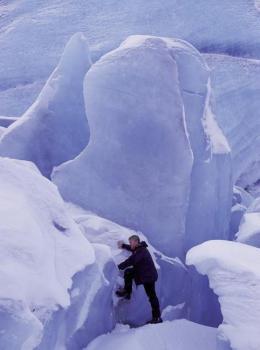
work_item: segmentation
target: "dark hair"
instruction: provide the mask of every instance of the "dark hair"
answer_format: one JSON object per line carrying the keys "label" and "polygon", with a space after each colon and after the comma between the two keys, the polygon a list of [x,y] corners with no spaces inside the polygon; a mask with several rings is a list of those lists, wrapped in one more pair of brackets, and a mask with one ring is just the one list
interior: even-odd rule
{"label": "dark hair", "polygon": [[130,240],[134,240],[138,241],[139,244],[140,242],[140,237],[137,235],[133,235],[129,237],[129,242]]}

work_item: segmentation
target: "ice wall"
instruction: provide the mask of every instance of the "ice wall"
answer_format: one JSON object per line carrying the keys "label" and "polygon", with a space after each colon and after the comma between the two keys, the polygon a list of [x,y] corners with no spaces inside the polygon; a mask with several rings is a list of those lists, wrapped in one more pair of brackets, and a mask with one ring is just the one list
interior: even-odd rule
{"label": "ice wall", "polygon": [[77,156],[86,145],[89,139],[89,130],[85,111],[83,95],[83,79],[91,64],[86,39],[81,33],[76,33],[68,43],[57,67],[52,74],[43,88],[37,99],[18,121],[12,124],[2,136],[0,140],[0,155],[15,158],[33,161],[45,176],[49,176],[53,167]]}
{"label": "ice wall", "polygon": [[[148,243],[148,248],[153,258],[158,271],[159,278],[156,287],[162,310],[167,307],[180,309],[173,314],[173,318],[178,318],[187,316],[186,302],[188,298],[190,286],[190,280],[187,269],[179,259],[167,257],[152,246],[144,235],[140,232],[136,232],[93,214],[85,211],[81,208],[70,205],[68,207],[72,216],[81,229],[88,241],[95,245],[102,245],[111,251],[111,256],[115,266],[116,266],[129,256],[129,252],[117,248],[117,243],[120,239],[127,243],[129,237],[134,234],[138,234],[140,238]],[[110,296],[110,300],[114,299],[114,306],[115,318],[117,322],[134,326],[145,324],[151,317],[151,308],[144,290],[143,285],[133,289],[133,294],[130,301],[120,300],[114,296],[114,292],[119,286],[123,286],[123,274],[118,271],[116,267],[116,280],[109,274],[107,278],[110,285],[112,285],[113,292]],[[103,259],[100,255],[97,259],[102,264]]]}
{"label": "ice wall", "polygon": [[191,45],[179,40],[140,36],[129,37],[118,49],[106,55],[89,70],[85,82],[85,102],[91,133],[89,145],[75,160],[63,164],[56,169],[52,177],[65,199],[78,204],[118,223],[144,232],[158,249],[170,256],[183,257],[189,247],[210,238],[217,237],[226,238],[228,234],[229,214],[231,203],[231,187],[229,149],[228,145],[214,118],[208,68],[199,53]]}
{"label": "ice wall", "polygon": [[205,55],[206,60],[211,69],[211,79],[216,101],[216,114],[218,123],[223,129],[232,150],[232,158],[234,182],[243,187],[250,185],[260,179],[260,155],[260,139],[259,135],[260,127],[259,121],[260,115],[260,104],[259,93],[260,83],[258,78],[260,73],[260,61],[256,60],[241,58],[237,58],[224,55]]}

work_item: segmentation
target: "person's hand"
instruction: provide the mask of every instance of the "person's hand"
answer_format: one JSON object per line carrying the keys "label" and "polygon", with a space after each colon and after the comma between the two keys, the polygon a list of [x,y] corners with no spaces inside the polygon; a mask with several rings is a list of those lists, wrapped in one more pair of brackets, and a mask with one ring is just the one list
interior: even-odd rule
{"label": "person's hand", "polygon": [[118,248],[122,248],[122,245],[125,243],[121,240],[117,242]]}

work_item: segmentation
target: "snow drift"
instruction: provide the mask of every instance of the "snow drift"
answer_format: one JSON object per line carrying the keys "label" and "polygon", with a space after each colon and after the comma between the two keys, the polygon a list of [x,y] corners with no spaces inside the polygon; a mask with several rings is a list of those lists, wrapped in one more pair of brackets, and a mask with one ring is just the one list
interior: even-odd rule
{"label": "snow drift", "polygon": [[30,108],[26,111],[22,117],[10,126],[0,139],[0,155],[2,156],[33,161],[44,175],[49,176],[52,170],[53,166],[58,165],[69,159],[73,159],[85,147],[88,142],[89,136],[89,130],[85,111],[83,95],[83,79],[91,64],[86,39],[81,33],[76,33],[68,43],[57,67],[52,74],[43,88],[39,96]]}
{"label": "snow drift", "polygon": [[85,81],[85,102],[91,132],[89,146],[74,160],[63,164],[55,169],[52,179],[58,186],[64,198],[123,225],[144,232],[158,249],[170,256],[184,256],[186,249],[209,238],[227,238],[231,200],[231,188],[229,147],[214,118],[208,68],[199,53],[191,45],[179,40],[140,36],[130,37],[116,50],[102,57],[87,73]]}
{"label": "snow drift", "polygon": [[216,329],[200,325],[184,320],[180,320],[172,322],[167,322],[157,325],[149,325],[136,329],[130,329],[126,326],[118,325],[112,333],[101,336],[94,340],[85,350],[99,350],[101,349],[112,350],[116,349],[127,350],[133,349],[138,350],[145,350],[148,348],[151,350],[193,350],[216,350]]}
{"label": "snow drift", "polygon": [[94,253],[92,247],[84,237],[77,226],[67,213],[62,200],[55,186],[41,175],[33,164],[14,160],[0,158],[0,218],[0,254],[1,258],[0,275],[1,287],[0,296],[1,328],[0,343],[2,348],[18,348],[31,349],[40,343],[44,324],[53,312],[59,308],[67,308],[70,304],[70,296],[68,291],[72,284],[72,278],[74,274],[94,262]]}
{"label": "snow drift", "polygon": [[193,248],[188,252],[186,262],[189,265],[194,265],[201,274],[209,276],[210,285],[218,296],[221,305],[221,309],[223,316],[223,324],[219,326],[218,333],[219,343],[223,346],[228,343],[233,350],[258,350],[260,347],[259,326],[260,312],[260,249],[243,244],[234,242],[213,240],[202,244]]}

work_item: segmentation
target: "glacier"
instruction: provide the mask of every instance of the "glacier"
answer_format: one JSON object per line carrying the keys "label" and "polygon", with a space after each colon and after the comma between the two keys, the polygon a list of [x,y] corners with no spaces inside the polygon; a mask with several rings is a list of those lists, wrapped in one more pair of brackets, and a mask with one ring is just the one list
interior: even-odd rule
{"label": "glacier", "polygon": [[[94,60],[114,48],[129,35],[142,34],[176,37],[189,41],[201,51],[227,53],[231,55],[247,56],[259,59],[260,54],[259,37],[260,32],[259,15],[259,7],[254,0],[247,1],[243,0],[229,1],[223,0],[197,1],[183,0],[165,0],[162,7],[161,0],[130,0],[97,1],[93,0],[70,1],[64,2],[57,0],[47,0],[43,2],[27,0],[13,0],[11,1],[1,1],[0,6],[1,19],[0,32],[0,114],[18,116],[22,115],[35,99],[51,72],[57,64],[65,44],[75,32],[82,31],[89,39],[90,45]],[[239,36],[236,29],[239,28]]]}
{"label": "glacier", "polygon": [[[97,350],[101,349],[212,350],[259,350],[260,290],[260,149],[259,144],[260,0],[196,0],[161,0],[62,1],[0,0],[0,313],[0,348],[10,350]],[[123,274],[116,266],[131,254],[118,248],[118,241],[126,242],[132,234],[138,234],[147,244],[158,273],[156,288],[161,307],[163,324],[145,325],[152,313],[143,286],[134,286],[131,301],[117,298],[115,292],[123,283]]]}
{"label": "glacier", "polygon": [[83,81],[85,74],[91,65],[87,42],[82,33],[76,33],[69,41],[66,47],[58,65],[46,83],[38,97],[29,109],[15,122],[9,126],[5,133],[1,136],[0,143],[0,155],[2,156],[25,160],[33,161],[44,175],[48,177],[52,171],[53,167],[62,163],[67,160],[72,159],[87,145],[89,138],[89,131],[87,119],[85,112],[83,93]]}
{"label": "glacier", "polygon": [[259,269],[260,263],[260,249],[244,244],[236,242],[216,240],[211,240],[193,248],[187,253],[186,264],[195,266],[199,273],[208,276],[211,287],[218,296],[221,306],[221,311],[223,315],[223,322],[218,328],[218,348],[237,350],[258,350],[260,347],[259,326],[260,312],[260,273]]}
{"label": "glacier", "polygon": [[52,177],[66,201],[70,201],[111,220],[133,229],[142,231],[159,250],[170,256],[183,258],[188,248],[209,238],[227,238],[228,232],[232,192],[230,156],[229,146],[214,117],[214,106],[210,84],[208,68],[200,54],[191,45],[179,40],[142,36],[134,36],[128,38],[119,48],[105,55],[91,67],[86,76],[84,84],[86,111],[90,128],[90,140],[88,145],[78,157],[55,168]]}

